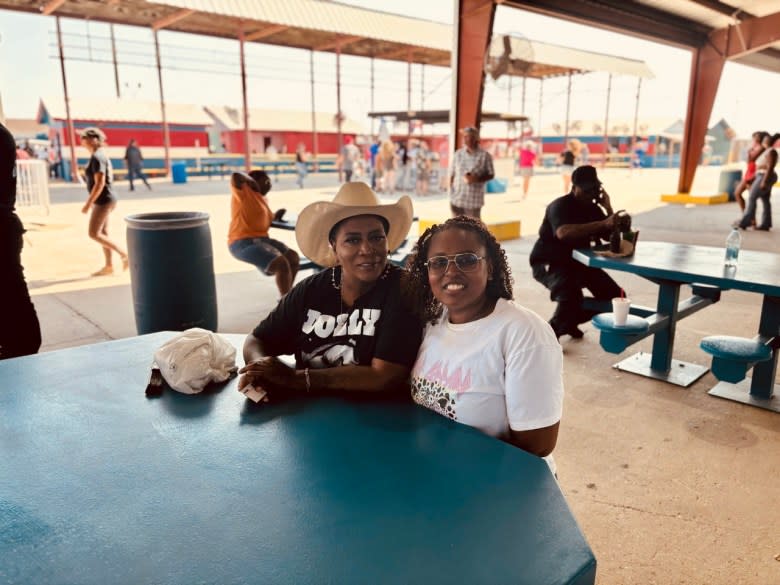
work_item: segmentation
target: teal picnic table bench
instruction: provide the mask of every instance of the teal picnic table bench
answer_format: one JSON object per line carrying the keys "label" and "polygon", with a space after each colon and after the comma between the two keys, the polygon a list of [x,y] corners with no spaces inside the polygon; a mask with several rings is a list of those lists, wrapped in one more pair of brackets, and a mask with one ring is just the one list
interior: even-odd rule
{"label": "teal picnic table bench", "polygon": [[[688,387],[706,372],[709,368],[672,359],[676,325],[678,321],[720,300],[721,291],[738,290],[756,293],[763,296],[758,332],[753,339],[735,338],[728,329],[728,322],[722,323],[723,333],[702,341],[701,349],[712,356],[713,373],[720,381],[709,394],[780,412],[779,388],[775,385],[780,339],[780,254],[745,250],[740,251],[738,268],[724,267],[724,252],[722,248],[662,242],[642,242],[631,257],[613,258],[600,255],[598,250],[590,249],[574,250],[573,257],[587,266],[633,273],[659,285],[657,306],[652,314],[639,315],[646,323],[630,320],[627,328],[616,327],[608,314],[595,316],[593,324],[601,332],[600,343],[606,351],[618,353],[649,335],[653,335],[652,354],[639,353],[615,365],[619,369]],[[680,291],[684,285],[691,285],[693,294],[690,298],[680,301]],[[751,367],[753,371],[752,380],[743,378]]]}

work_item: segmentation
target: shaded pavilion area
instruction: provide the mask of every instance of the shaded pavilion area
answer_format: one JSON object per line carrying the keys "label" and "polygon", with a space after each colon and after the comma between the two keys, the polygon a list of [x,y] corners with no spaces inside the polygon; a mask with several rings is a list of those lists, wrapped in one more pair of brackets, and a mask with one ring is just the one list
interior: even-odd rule
{"label": "shaded pavilion area", "polygon": [[690,193],[724,65],[729,60],[775,72],[780,71],[780,0],[770,0],[759,3],[742,0],[723,2],[719,0],[575,0],[564,2],[553,0],[457,0],[456,65],[455,116],[457,128],[477,123],[483,94],[483,64],[490,41],[497,4],[517,8],[688,49],[693,55],[687,109],[684,128],[678,189],[679,193]]}

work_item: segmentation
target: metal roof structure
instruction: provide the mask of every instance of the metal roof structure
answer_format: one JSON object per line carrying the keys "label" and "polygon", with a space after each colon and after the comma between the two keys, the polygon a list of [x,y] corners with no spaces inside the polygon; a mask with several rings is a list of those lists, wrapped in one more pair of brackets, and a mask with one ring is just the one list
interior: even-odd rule
{"label": "metal roof structure", "polygon": [[[449,123],[450,119],[450,110],[430,110],[426,111],[399,111],[371,112],[367,115],[372,118],[391,118],[396,122],[402,122],[419,121],[428,124],[445,123]],[[492,112],[482,111],[481,118],[482,122],[524,122],[528,120],[527,116]]]}
{"label": "metal roof structure", "polygon": [[[265,131],[312,132],[312,117],[310,112],[285,110],[255,109],[249,108],[249,130]],[[243,130],[243,109],[229,106],[205,106],[205,110],[222,129],[230,131]],[[333,113],[321,112],[315,112],[315,121],[318,132],[336,132],[336,125]],[[356,121],[347,118],[342,121],[342,132],[350,134],[366,134],[366,129]]]}
{"label": "metal roof structure", "polygon": [[285,0],[281,2],[257,0],[232,0],[228,2],[216,0],[48,0],[0,0],[0,9],[5,9],[56,15],[63,17],[146,27],[202,35],[236,39],[243,32],[245,41],[328,52],[339,51],[343,54],[449,67],[453,30],[447,25],[318,0]]}
{"label": "metal roof structure", "polygon": [[[147,27],[202,35],[236,39],[243,30],[246,41],[327,52],[340,50],[342,54],[450,67],[453,30],[449,25],[318,0],[288,0],[271,2],[260,0],[233,0],[229,2],[214,0],[121,0],[53,0],[42,6],[40,0],[0,0],[0,8],[54,14],[65,17]],[[645,63],[637,60],[574,49],[532,40],[528,42],[533,58],[522,75],[534,78],[544,78],[576,73],[599,71],[647,78],[654,76]]]}
{"label": "metal roof structure", "polygon": [[[162,119],[162,112],[160,102],[122,99],[88,98],[70,98],[70,116],[75,120],[82,120],[111,122],[160,123]],[[192,104],[178,104],[166,103],[166,115],[168,124],[210,126],[213,122],[201,106]],[[37,118],[39,122],[55,119],[64,120],[66,116],[65,103],[63,97],[49,97],[41,99]]]}
{"label": "metal roof structure", "polygon": [[[687,48],[701,47],[707,42],[710,35],[720,30],[732,28],[736,44],[751,36],[740,31],[739,25],[746,24],[754,17],[762,17],[780,12],[780,0],[566,0],[503,0],[501,5],[522,9],[621,33]],[[780,26],[775,40],[758,51],[730,58],[734,62],[774,72],[780,72]],[[751,49],[746,43],[743,49]]]}

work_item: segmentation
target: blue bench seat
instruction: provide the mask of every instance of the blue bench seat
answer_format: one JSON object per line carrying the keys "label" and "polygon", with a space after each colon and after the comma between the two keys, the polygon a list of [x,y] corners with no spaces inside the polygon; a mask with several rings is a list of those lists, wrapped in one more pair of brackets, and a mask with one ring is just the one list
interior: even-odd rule
{"label": "blue bench seat", "polygon": [[760,339],[751,339],[729,336],[710,336],[703,339],[700,344],[701,349],[712,356],[712,364],[711,369],[713,374],[719,380],[731,383],[738,383],[746,377],[747,372],[756,362],[771,360],[772,352],[770,345]]}
{"label": "blue bench seat", "polygon": [[595,315],[591,321],[594,327],[600,331],[600,344],[605,351],[616,354],[620,353],[637,340],[637,336],[643,336],[647,335],[650,325],[646,318],[629,314],[625,325],[615,325],[613,312]]}

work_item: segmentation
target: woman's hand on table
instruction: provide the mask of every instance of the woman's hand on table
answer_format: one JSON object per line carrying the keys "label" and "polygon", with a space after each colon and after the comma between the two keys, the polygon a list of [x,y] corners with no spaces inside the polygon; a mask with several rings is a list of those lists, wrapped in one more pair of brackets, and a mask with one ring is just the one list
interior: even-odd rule
{"label": "woman's hand on table", "polygon": [[239,370],[240,377],[238,384],[238,391],[241,393],[245,386],[250,385],[261,387],[270,393],[288,390],[292,389],[295,382],[295,370],[287,366],[275,357],[271,356],[266,356],[261,358],[251,361]]}

